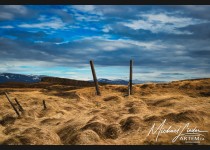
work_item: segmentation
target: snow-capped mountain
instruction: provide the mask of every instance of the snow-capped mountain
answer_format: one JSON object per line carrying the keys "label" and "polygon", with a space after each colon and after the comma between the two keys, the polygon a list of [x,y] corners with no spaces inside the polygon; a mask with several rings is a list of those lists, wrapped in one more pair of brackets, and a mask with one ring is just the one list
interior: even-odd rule
{"label": "snow-capped mountain", "polygon": [[[0,83],[11,82],[26,82],[30,83],[39,82],[42,80],[40,79],[44,77],[48,77],[49,76],[39,75],[25,75],[21,74],[7,73],[0,73]],[[116,84],[121,85],[128,85],[128,80],[117,79],[111,80],[103,78],[99,78],[98,81],[100,83]],[[133,84],[140,84],[148,82],[152,82],[156,83],[161,82],[163,81],[142,81],[135,79],[134,81],[133,79]],[[88,80],[91,82],[93,82],[93,80]]]}
{"label": "snow-capped mountain", "polygon": [[7,73],[0,73],[0,83],[9,82],[30,82],[28,83],[38,82],[40,81],[42,77],[45,77],[41,75],[25,75],[21,74]]}
{"label": "snow-capped mountain", "polygon": [[[128,85],[128,80],[117,79],[113,80],[106,79],[102,78],[99,78],[98,81],[100,83],[117,84],[122,85]],[[135,79],[131,82],[134,84],[141,84],[150,82],[157,83],[164,82],[162,81],[143,81]],[[92,81],[94,80],[89,80]]]}
{"label": "snow-capped mountain", "polygon": [[[98,81],[100,83],[116,84],[123,85],[128,85],[128,80],[116,79],[112,80],[101,78],[99,78]],[[133,80],[134,85],[135,84],[144,83],[143,81],[135,80]],[[91,80],[89,81],[94,81],[92,80]]]}
{"label": "snow-capped mountain", "polygon": [[129,82],[124,80],[118,79],[112,80],[101,78],[100,79],[99,77],[98,82],[103,83],[116,84],[127,85],[128,83]]}

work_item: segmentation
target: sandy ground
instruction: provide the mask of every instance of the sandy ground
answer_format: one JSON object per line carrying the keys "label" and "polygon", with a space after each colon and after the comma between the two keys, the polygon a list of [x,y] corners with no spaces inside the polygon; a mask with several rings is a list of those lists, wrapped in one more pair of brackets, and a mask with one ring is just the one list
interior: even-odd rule
{"label": "sandy ground", "polygon": [[[155,122],[155,130],[166,118],[166,121],[163,127],[167,130],[171,125],[171,129],[183,129],[188,122],[190,124],[185,129],[198,129],[201,131],[208,131],[201,133],[199,141],[201,145],[205,144],[210,145],[210,79],[201,79],[203,80],[183,81],[178,81],[165,84],[156,84],[152,83],[135,85],[133,87],[133,95],[127,96],[127,86],[115,85],[106,85],[100,86],[102,96],[96,96],[94,87],[75,89],[70,86],[56,85],[51,85],[41,88],[0,88],[0,144],[6,144],[15,145],[20,144],[41,145],[45,145],[75,144],[96,145],[100,144],[105,145],[139,145],[162,144],[167,144],[171,145],[178,144],[193,144],[195,143],[187,143],[179,138],[174,142],[171,141],[181,132],[173,133],[163,133],[159,135],[156,142],[157,132],[153,134],[148,134]],[[7,91],[13,103],[15,103],[14,98],[17,98],[24,110],[19,119],[12,108],[3,92]],[[42,101],[46,100],[47,109],[44,111]],[[184,134],[188,130],[183,130]],[[193,140],[186,140],[189,142]]]}

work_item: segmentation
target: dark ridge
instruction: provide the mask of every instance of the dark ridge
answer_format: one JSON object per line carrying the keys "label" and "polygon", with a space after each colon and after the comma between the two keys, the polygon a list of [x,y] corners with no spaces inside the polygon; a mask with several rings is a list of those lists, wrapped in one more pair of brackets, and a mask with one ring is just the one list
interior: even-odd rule
{"label": "dark ridge", "polygon": [[186,79],[182,80],[172,81],[173,82],[186,81],[192,81],[205,80],[210,79],[210,78],[197,78],[193,79]]}
{"label": "dark ridge", "polygon": [[[79,80],[69,79],[64,78],[52,77],[43,77],[42,79],[41,77],[41,82],[55,83],[63,85],[77,86],[82,87],[87,87],[94,86],[94,82],[86,81]],[[105,83],[100,83],[100,85],[105,85]]]}

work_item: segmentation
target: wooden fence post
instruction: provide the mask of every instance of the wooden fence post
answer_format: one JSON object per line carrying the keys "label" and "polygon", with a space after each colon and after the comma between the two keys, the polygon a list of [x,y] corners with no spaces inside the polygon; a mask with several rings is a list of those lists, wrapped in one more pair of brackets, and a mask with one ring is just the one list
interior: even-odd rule
{"label": "wooden fence post", "polygon": [[130,94],[130,82],[128,82],[128,97]]}
{"label": "wooden fence post", "polygon": [[18,106],[20,111],[23,112],[24,110],[18,101],[16,97],[15,100],[15,101]]}
{"label": "wooden fence post", "polygon": [[97,79],[94,67],[93,61],[91,60],[90,59],[90,64],[91,68],[94,81],[96,90],[96,94],[99,95],[101,95],[99,88]]}
{"label": "wooden fence post", "polygon": [[9,102],[18,116],[19,118],[20,116],[20,115],[18,111],[15,107],[13,103],[11,101],[7,93],[5,91],[4,93],[6,96]]}
{"label": "wooden fence post", "polygon": [[132,72],[133,60],[130,60],[130,81],[129,79],[130,85],[129,83],[130,87],[130,95],[132,95]]}
{"label": "wooden fence post", "polygon": [[47,109],[46,104],[44,99],[43,102],[44,110],[46,110]]}

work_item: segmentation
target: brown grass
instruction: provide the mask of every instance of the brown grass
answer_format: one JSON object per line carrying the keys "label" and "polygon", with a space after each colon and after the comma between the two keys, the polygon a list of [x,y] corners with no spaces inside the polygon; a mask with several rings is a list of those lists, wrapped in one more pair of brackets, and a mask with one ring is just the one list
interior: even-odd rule
{"label": "brown grass", "polygon": [[[54,144],[87,145],[103,144],[104,145],[115,144],[119,145],[128,144],[136,145],[149,144],[186,144],[181,141],[174,143],[170,142],[176,134],[173,133],[161,135],[157,143],[154,135],[146,136],[154,123],[159,124],[165,119],[167,119],[166,127],[172,126],[176,128],[190,122],[191,128],[196,127],[202,130],[210,131],[210,79],[203,79],[199,80],[191,80],[175,81],[170,83],[158,84],[153,83],[133,85],[134,95],[127,96],[127,86],[119,85],[100,85],[102,96],[95,96],[95,87],[79,87],[68,85],[64,85],[53,83],[39,83],[33,84],[11,83],[0,85],[0,144],[13,145],[50,145]],[[7,91],[13,102],[16,97],[25,111],[21,113],[21,117],[17,119],[17,116],[2,92]],[[210,133],[205,133],[205,140],[199,144],[210,144]],[[46,111],[43,109],[42,100],[45,100],[47,107]]]}

